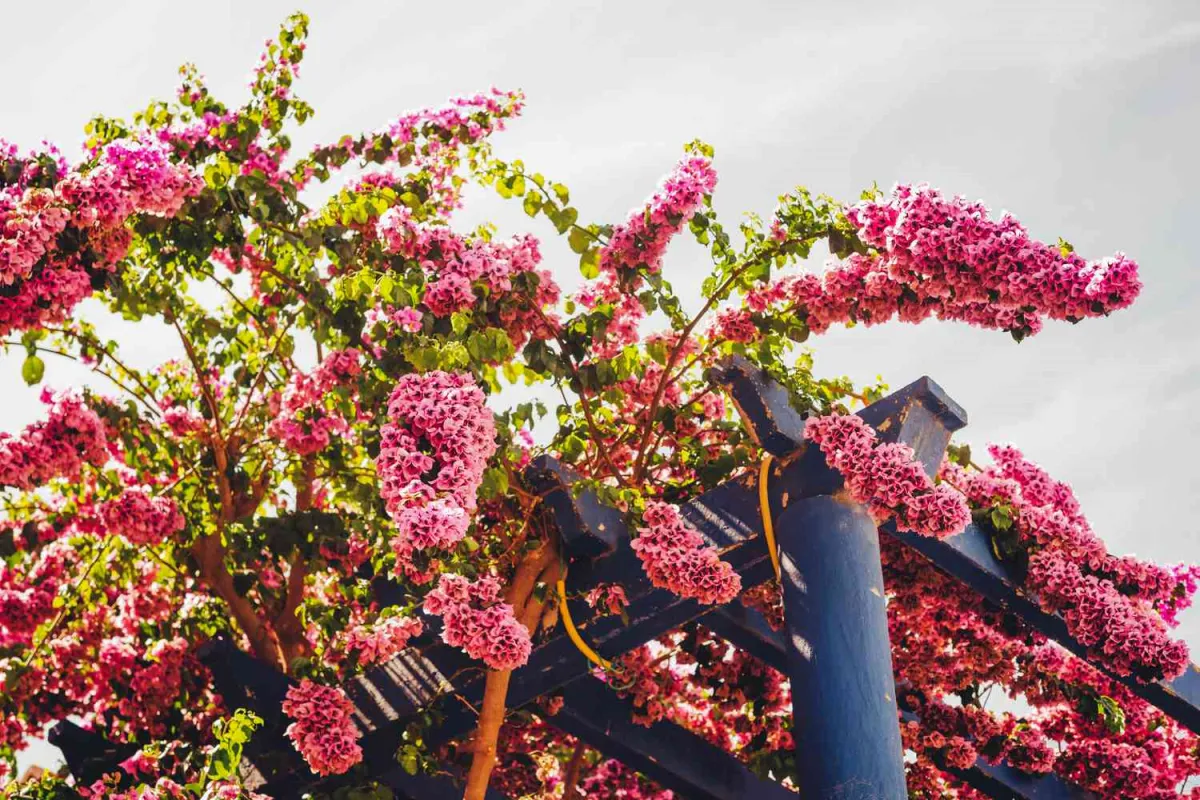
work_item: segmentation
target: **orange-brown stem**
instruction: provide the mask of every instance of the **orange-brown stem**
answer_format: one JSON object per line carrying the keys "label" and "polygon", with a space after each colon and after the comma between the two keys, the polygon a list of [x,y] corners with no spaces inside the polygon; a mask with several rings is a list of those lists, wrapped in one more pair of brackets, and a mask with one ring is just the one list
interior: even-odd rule
{"label": "orange-brown stem", "polygon": [[227,605],[234,620],[250,641],[253,652],[261,660],[284,672],[285,666],[284,656],[274,632],[259,616],[248,600],[237,592],[232,577],[224,563],[225,548],[221,543],[219,534],[208,534],[198,539],[192,546],[191,551],[199,566],[201,578]]}
{"label": "orange-brown stem", "polygon": [[[275,626],[285,661],[289,666],[295,658],[310,654],[311,646],[297,612],[303,600],[305,581],[307,574],[307,563],[298,549],[291,559],[287,584],[287,592],[284,605],[277,618]],[[312,507],[313,495],[312,485],[315,477],[315,460],[309,456],[304,461],[297,480],[296,493],[296,511],[306,511]]]}
{"label": "orange-brown stem", "polygon": [[564,780],[563,800],[578,800],[579,796],[577,789],[578,782],[582,771],[583,757],[586,751],[586,746],[583,741],[578,741],[567,765]]}
{"label": "orange-brown stem", "polygon": [[[491,772],[496,764],[499,734],[505,718],[507,693],[512,671],[492,671],[487,672],[484,695],[476,731],[473,738],[473,756],[463,800],[484,800]],[[534,597],[534,591],[540,579],[552,583],[556,580],[559,568],[559,558],[552,542],[547,541],[521,560],[505,598],[513,607],[518,618],[533,636],[543,613],[545,600]]]}

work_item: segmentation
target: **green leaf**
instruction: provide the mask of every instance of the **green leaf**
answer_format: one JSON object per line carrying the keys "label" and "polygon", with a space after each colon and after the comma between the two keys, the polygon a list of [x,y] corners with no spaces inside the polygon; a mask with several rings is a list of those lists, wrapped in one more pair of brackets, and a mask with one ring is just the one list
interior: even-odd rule
{"label": "green leaf", "polygon": [[524,210],[527,215],[531,217],[536,217],[541,210],[542,206],[542,202],[540,198],[537,194],[531,192],[526,194],[523,205]]}
{"label": "green leaf", "polygon": [[403,747],[397,754],[397,759],[404,770],[410,775],[416,775],[419,767],[420,752],[416,746],[409,744]]}
{"label": "green leaf", "polygon": [[996,506],[991,510],[990,518],[993,525],[998,531],[1007,531],[1011,526],[1013,522],[1010,511],[1007,506]]}
{"label": "green leaf", "polygon": [[580,260],[580,271],[583,276],[588,279],[593,279],[599,276],[600,253],[599,249],[594,248],[588,250],[581,255]]}
{"label": "green leaf", "polygon": [[31,355],[27,356],[23,363],[21,373],[26,384],[31,386],[39,383],[43,379],[45,368],[44,362],[36,355]]}
{"label": "green leaf", "polygon": [[471,315],[463,312],[454,312],[451,317],[451,325],[452,329],[455,334],[461,334],[465,332],[470,325]]}
{"label": "green leaf", "polygon": [[568,238],[568,242],[572,250],[578,254],[583,254],[587,252],[591,243],[591,239],[583,229],[575,227],[570,230]]}
{"label": "green leaf", "polygon": [[1111,734],[1120,734],[1125,730],[1126,719],[1123,710],[1114,698],[1102,696],[1097,700],[1098,714]]}
{"label": "green leaf", "polygon": [[550,188],[559,201],[564,206],[569,202],[570,196],[569,189],[564,185],[560,183],[554,183]]}
{"label": "green leaf", "polygon": [[575,461],[583,454],[585,445],[583,440],[575,434],[570,434],[563,442],[561,449],[562,455],[569,461]]}
{"label": "green leaf", "polygon": [[562,210],[553,220],[559,234],[564,233],[574,225],[578,218],[578,211],[570,206]]}
{"label": "green leaf", "polygon": [[492,467],[485,471],[480,489],[483,497],[488,498],[499,496],[504,494],[508,491],[509,485],[508,475],[505,470],[497,467]]}

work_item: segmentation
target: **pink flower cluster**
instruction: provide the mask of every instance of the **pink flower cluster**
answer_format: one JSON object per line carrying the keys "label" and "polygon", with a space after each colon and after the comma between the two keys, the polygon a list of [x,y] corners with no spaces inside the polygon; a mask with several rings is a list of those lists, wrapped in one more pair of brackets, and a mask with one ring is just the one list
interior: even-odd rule
{"label": "pink flower cluster", "polygon": [[744,309],[730,308],[718,312],[709,334],[709,338],[716,341],[745,342],[754,341],[758,336],[758,329],[754,322],[751,314]]}
{"label": "pink flower cluster", "polygon": [[53,601],[60,587],[70,576],[68,571],[78,560],[77,554],[67,541],[60,538],[41,548],[33,562],[24,573],[0,561],[0,648],[29,644],[36,629],[54,614]]}
{"label": "pink flower cluster", "polygon": [[281,710],[295,721],[288,726],[286,733],[312,770],[319,775],[341,774],[362,760],[362,751],[357,742],[361,735],[352,718],[354,706],[341,689],[321,685],[306,679],[289,689]]}
{"label": "pink flower cluster", "polygon": [[688,223],[703,204],[705,197],[712,194],[717,182],[717,176],[710,158],[689,152],[662,181],[658,189],[643,206],[631,212],[626,222],[616,225],[609,240],[600,253],[600,270],[614,274],[620,268],[633,269],[644,267],[652,273],[660,270],[663,256],[670,239]]}
{"label": "pink flower cluster", "polygon": [[[381,130],[355,139],[345,137],[335,144],[318,147],[295,167],[293,182],[302,189],[314,176],[328,177],[325,167],[335,167],[360,157],[379,162],[393,169],[410,164],[427,175],[434,205],[443,212],[448,212],[459,206],[462,179],[455,174],[461,159],[460,152],[463,147],[480,141],[496,131],[503,130],[507,119],[519,115],[524,105],[523,93],[493,90],[471,96],[452,98],[445,106],[404,113]],[[377,182],[396,183],[401,177],[389,174],[378,177]]]}
{"label": "pink flower cluster", "polygon": [[180,405],[172,405],[164,410],[162,414],[163,422],[174,436],[181,439],[204,429],[206,420],[199,413]]}
{"label": "pink flower cluster", "polygon": [[131,142],[117,142],[106,146],[104,153],[104,165],[112,170],[120,185],[128,194],[129,201],[136,212],[172,218],[179,212],[187,199],[199,193],[204,187],[204,181],[184,166],[170,161],[168,149],[159,145]]}
{"label": "pink flower cluster", "polygon": [[[503,328],[518,348],[531,334],[541,339],[549,335],[545,316],[538,310],[558,302],[559,290],[550,272],[539,268],[541,258],[537,238],[527,234],[517,236],[506,242],[492,242],[480,238],[466,239],[446,226],[416,222],[407,206],[397,206],[386,211],[377,224],[376,233],[388,251],[418,263],[428,276],[422,304],[435,316],[442,317],[477,306],[485,299],[494,307],[494,325]],[[528,298],[514,291],[514,282],[526,275],[535,276],[536,287]],[[395,319],[406,331],[418,330],[419,315],[414,319],[411,311],[401,309],[404,319]]]}
{"label": "pink flower cluster", "polygon": [[40,399],[50,407],[47,419],[27,426],[17,437],[0,431],[0,486],[11,486],[27,490],[36,488],[57,477],[76,478],[83,464],[101,466],[108,458],[108,447],[103,425],[96,413],[86,405],[81,397],[71,392],[54,393],[45,388]]}
{"label": "pink flower cluster", "polygon": [[132,487],[126,489],[117,499],[104,503],[99,509],[101,518],[109,533],[120,535],[133,545],[155,545],[164,542],[184,528],[185,520],[174,500],[169,497],[153,496],[144,488]]}
{"label": "pink flower cluster", "polygon": [[344,647],[347,653],[357,654],[357,664],[364,666],[385,663],[406,647],[410,639],[420,635],[424,631],[421,621],[412,618],[395,616],[381,619],[371,625],[360,624],[348,629],[344,636]]}
{"label": "pink flower cluster", "polygon": [[1019,339],[1039,332],[1043,318],[1073,321],[1107,314],[1132,304],[1141,289],[1136,262],[1119,253],[1109,259],[1089,262],[1062,247],[1034,240],[1016,219],[1006,214],[994,221],[985,206],[956,197],[948,198],[925,185],[898,186],[885,201],[868,200],[845,210],[863,242],[878,252],[871,255],[856,254],[832,264],[824,275],[791,275],[749,295],[749,306],[756,311],[778,303],[787,303],[804,315],[811,331],[820,333],[835,324],[855,321],[870,325],[886,322],[897,315],[904,322],[918,322],[932,316],[1010,332]]}
{"label": "pink flower cluster", "polygon": [[134,729],[161,735],[165,734],[171,710],[180,697],[186,682],[194,685],[186,687],[193,690],[196,679],[206,680],[208,676],[191,654],[191,643],[182,637],[153,641],[144,646],[131,636],[114,636],[101,642],[97,655],[99,678],[113,690],[114,698],[98,697],[92,709],[98,716],[112,709]]}
{"label": "pink flower cluster", "polygon": [[865,504],[877,520],[894,519],[898,530],[942,538],[961,532],[970,521],[970,513],[964,497],[950,486],[943,484],[935,485],[915,459],[911,447],[901,443],[878,444],[874,431],[857,415],[833,415],[809,418],[805,426],[805,437],[819,447],[829,466],[841,474],[848,492],[855,501]]}
{"label": "pink flower cluster", "polygon": [[465,536],[488,459],[494,454],[496,430],[492,413],[486,406],[486,397],[469,375],[433,371],[403,376],[392,391],[388,406],[389,423],[382,427],[380,451],[375,463],[381,482],[381,495],[398,530],[391,543],[397,559],[396,572],[419,582],[428,582],[435,574],[432,567],[418,567],[413,556],[428,549],[452,549]]}
{"label": "pink flower cluster", "polygon": [[635,209],[625,222],[615,226],[611,236],[600,252],[600,278],[583,287],[575,298],[580,305],[589,309],[601,304],[612,305],[612,316],[602,338],[592,344],[599,357],[613,357],[625,346],[639,341],[639,324],[646,314],[636,292],[644,280],[638,267],[652,273],[660,270],[663,256],[670,241],[694,216],[715,187],[717,178],[710,159],[702,155],[689,153],[663,178],[658,189],[642,208]]}
{"label": "pink flower cluster", "polygon": [[1122,595],[1110,581],[1086,574],[1060,550],[1043,548],[1030,557],[1027,584],[1038,593],[1039,601],[1047,609],[1061,614],[1073,636],[1115,672],[1124,675],[1132,673],[1144,679],[1173,678],[1183,673],[1189,665],[1188,648],[1183,641],[1170,639],[1161,618]]}
{"label": "pink flower cluster", "polygon": [[301,455],[311,455],[326,448],[333,437],[345,435],[350,429],[348,421],[336,407],[336,398],[332,397],[333,390],[349,385],[361,372],[360,353],[353,348],[329,353],[311,374],[296,372],[282,394],[273,400],[274,418],[268,426],[268,433],[277,438],[289,449]]}
{"label": "pink flower cluster", "polygon": [[1073,635],[1110,669],[1121,675],[1133,674],[1146,679],[1181,675],[1188,663],[1188,650],[1182,642],[1170,640],[1166,622],[1191,603],[1191,593],[1196,589],[1198,569],[1191,567],[1162,567],[1135,559],[1113,557],[1085,518],[1069,485],[1054,479],[1012,447],[990,447],[995,464],[980,472],[970,472],[949,463],[941,471],[947,481],[959,487],[973,504],[983,508],[1005,507],[1012,515],[1014,528],[1030,552],[1027,585],[1037,593],[1044,608],[1062,615]]}
{"label": "pink flower cluster", "polygon": [[65,319],[76,304],[89,295],[125,254],[132,237],[124,222],[135,213],[174,216],[187,199],[202,190],[204,181],[184,165],[171,162],[165,149],[156,144],[124,142],[108,145],[90,171],[68,171],[64,163],[51,175],[39,166],[37,158],[19,159],[14,149],[0,142],[0,176],[14,168],[23,176],[15,183],[0,186],[0,297],[0,335]]}
{"label": "pink flower cluster", "polygon": [[909,703],[915,706],[921,721],[903,724],[901,731],[905,747],[920,753],[931,751],[939,752],[952,766],[963,768],[973,766],[979,754],[978,749],[986,745],[991,751],[986,759],[991,764],[1003,760],[1022,771],[1036,775],[1051,773],[1054,768],[1056,753],[1044,731],[1035,724],[1021,724],[1010,715],[996,716],[979,706],[951,706],[939,700],[919,700],[909,697]]}
{"label": "pink flower cluster", "polygon": [[595,609],[599,608],[602,614],[608,614],[619,615],[623,613],[628,605],[628,599],[624,587],[619,584],[601,584],[590,590],[584,598],[591,608]]}
{"label": "pink flower cluster", "polygon": [[631,544],[653,585],[706,604],[722,604],[732,601],[741,590],[741,579],[729,564],[722,561],[714,548],[707,545],[702,535],[683,519],[676,507],[659,501],[650,501],[642,516],[644,524]]}
{"label": "pink flower cluster", "polygon": [[470,657],[484,661],[491,669],[500,671],[516,669],[526,663],[533,647],[529,631],[516,617],[512,606],[500,599],[501,585],[494,577],[486,576],[473,582],[460,575],[442,574],[435,589],[426,596],[423,607],[426,612],[444,617],[442,639],[449,645],[462,648]]}

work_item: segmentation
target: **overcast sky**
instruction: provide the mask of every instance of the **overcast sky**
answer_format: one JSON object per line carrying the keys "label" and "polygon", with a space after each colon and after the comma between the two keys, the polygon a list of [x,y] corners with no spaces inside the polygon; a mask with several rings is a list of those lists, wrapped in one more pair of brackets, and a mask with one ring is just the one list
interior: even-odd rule
{"label": "overcast sky", "polygon": [[[869,381],[879,374],[895,388],[929,374],[970,411],[969,442],[1011,441],[1073,487],[1110,550],[1166,561],[1200,561],[1200,485],[1194,455],[1200,447],[1200,278],[1192,239],[1200,214],[1197,128],[1200,121],[1200,2],[1070,2],[619,2],[357,3],[309,2],[312,30],[297,93],[315,106],[318,114],[295,138],[303,146],[378,127],[399,112],[488,87],[523,87],[529,100],[524,116],[495,140],[498,152],[568,184],[582,220],[616,222],[647,195],[693,137],[715,145],[720,179],[715,203],[731,226],[742,211],[771,212],[776,196],[799,183],[849,201],[865,186],[922,181],[1014,213],[1041,239],[1065,237],[1087,258],[1124,250],[1140,262],[1145,291],[1135,306],[1108,319],[1049,327],[1018,346],[1007,335],[941,323],[834,331],[815,341],[818,372]],[[6,34],[0,53],[0,136],[29,148],[45,138],[73,153],[92,114],[127,116],[153,98],[171,98],[180,62],[196,62],[216,96],[238,104],[262,43],[295,6],[290,3],[5,2],[0,12]],[[0,359],[1,429],[15,430],[39,413],[35,392],[23,387],[19,358]],[[487,192],[468,193],[464,224],[493,219],[508,233],[530,229],[550,240],[554,232]],[[697,286],[708,268],[699,248],[681,241],[666,262],[675,286]],[[175,351],[144,329],[123,347],[135,363],[150,365]],[[542,248],[552,269],[574,276],[576,260],[558,240]],[[1187,615],[1180,632],[1200,655],[1199,611]],[[48,361],[48,384],[77,382],[80,373]]]}

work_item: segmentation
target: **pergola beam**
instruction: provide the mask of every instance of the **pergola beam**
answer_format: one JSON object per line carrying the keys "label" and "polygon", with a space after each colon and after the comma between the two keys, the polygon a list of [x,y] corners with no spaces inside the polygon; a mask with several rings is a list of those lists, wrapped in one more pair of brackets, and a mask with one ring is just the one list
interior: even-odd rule
{"label": "pergola beam", "polygon": [[795,800],[796,794],[776,782],[757,776],[729,753],[672,722],[662,720],[647,727],[633,722],[634,706],[599,680],[586,676],[569,683],[563,691],[564,704],[557,714],[547,719],[550,724],[580,739],[606,756],[616,759],[687,800]]}

